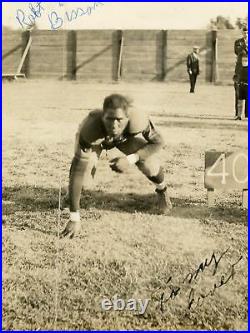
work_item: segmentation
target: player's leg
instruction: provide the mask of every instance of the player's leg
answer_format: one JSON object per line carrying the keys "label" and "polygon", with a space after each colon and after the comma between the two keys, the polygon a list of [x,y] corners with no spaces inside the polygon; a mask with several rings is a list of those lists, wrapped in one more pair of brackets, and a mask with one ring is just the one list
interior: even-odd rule
{"label": "player's leg", "polygon": [[167,187],[165,175],[164,170],[159,160],[156,155],[152,155],[144,161],[139,161],[137,162],[137,166],[142,173],[155,185],[155,190],[157,194],[158,198],[158,208],[160,213],[169,213],[172,208],[171,200],[170,199],[167,193]]}
{"label": "player's leg", "polygon": [[[172,209],[171,201],[167,195],[167,187],[166,183],[164,170],[156,154],[154,154],[144,160],[140,160],[135,164],[141,172],[154,184],[156,188],[156,192],[158,195],[158,200],[159,208],[162,213],[166,213]],[[135,153],[140,149],[144,147],[148,142],[143,138],[137,137],[132,137],[125,142],[116,147],[126,155],[129,155]]]}
{"label": "player's leg", "polygon": [[[161,184],[163,181],[164,175],[159,161],[157,158],[156,154],[154,154],[150,156],[145,160],[139,160],[136,164],[136,165],[141,172],[148,178],[153,182],[157,184]],[[132,137],[130,138],[126,141],[118,145],[117,148],[121,151],[126,155],[134,154],[135,153],[140,149],[147,145],[147,141],[142,137]]]}

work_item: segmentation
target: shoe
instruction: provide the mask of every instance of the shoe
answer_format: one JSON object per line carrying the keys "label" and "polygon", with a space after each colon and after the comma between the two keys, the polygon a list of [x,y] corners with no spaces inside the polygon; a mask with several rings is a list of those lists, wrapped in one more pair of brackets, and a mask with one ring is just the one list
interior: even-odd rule
{"label": "shoe", "polygon": [[166,187],[162,190],[156,189],[155,191],[157,194],[157,204],[158,212],[161,214],[169,214],[172,209],[172,204],[169,197],[168,196],[166,192],[167,188]]}
{"label": "shoe", "polygon": [[239,116],[237,116],[233,119],[236,120],[241,120],[241,117]]}

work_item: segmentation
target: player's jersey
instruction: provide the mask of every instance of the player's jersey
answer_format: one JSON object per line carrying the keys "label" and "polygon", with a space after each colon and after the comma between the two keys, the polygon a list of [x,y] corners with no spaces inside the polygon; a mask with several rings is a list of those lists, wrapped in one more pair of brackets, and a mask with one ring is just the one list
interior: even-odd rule
{"label": "player's jersey", "polygon": [[150,130],[150,127],[152,127],[151,132],[154,128],[151,121],[150,123],[149,117],[146,114],[133,111],[130,112],[128,124],[120,137],[114,141],[110,142],[108,141],[104,125],[102,120],[103,110],[95,110],[90,112],[88,116],[84,119],[80,125],[79,130],[79,143],[82,148],[89,148],[93,145],[102,144],[105,149],[113,148],[114,147],[121,142],[125,142],[128,137],[136,135],[140,133],[145,133]]}
{"label": "player's jersey", "polygon": [[[70,202],[70,212],[77,212],[80,208],[80,198],[82,186],[87,181],[94,175],[96,168],[96,163],[103,149],[117,148],[126,155],[131,155],[136,154],[138,158],[136,163],[138,167],[144,166],[144,162],[163,147],[164,142],[160,134],[156,131],[154,126],[150,119],[144,114],[140,112],[131,111],[129,115],[129,120],[127,125],[120,137],[113,139],[108,137],[102,120],[103,112],[102,110],[96,110],[89,113],[87,117],[82,122],[76,135],[75,155],[70,170],[69,196]],[[140,143],[136,152],[133,144],[140,142]],[[153,168],[154,170],[158,168],[158,162]],[[152,166],[152,160],[149,165]],[[155,177],[150,177],[151,180]]]}

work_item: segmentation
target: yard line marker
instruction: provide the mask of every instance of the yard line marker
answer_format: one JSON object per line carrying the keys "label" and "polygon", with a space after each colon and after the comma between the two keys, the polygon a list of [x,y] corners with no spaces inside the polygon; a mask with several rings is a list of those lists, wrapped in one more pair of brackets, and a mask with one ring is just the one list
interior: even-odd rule
{"label": "yard line marker", "polygon": [[[59,248],[60,232],[61,212],[61,208],[60,210],[61,204],[61,199],[62,185],[62,181],[61,168],[59,168],[59,184],[58,203],[57,223],[57,228],[56,247],[56,258],[55,262],[56,270],[56,277],[55,296],[55,302],[54,307],[55,313],[54,326],[54,330],[56,330],[57,323],[58,317],[58,306],[59,286]],[[62,151],[61,149],[60,159],[60,163],[62,166]]]}
{"label": "yard line marker", "polygon": [[[56,263],[55,261],[56,269],[56,282],[54,312],[55,310],[54,326],[54,330],[57,330],[58,313],[59,285],[59,277],[60,279],[59,273],[60,275],[59,266],[59,253],[60,247],[59,249],[60,235],[61,211],[61,206],[62,186],[62,168],[59,168],[59,183],[58,204],[57,225],[56,250]],[[62,62],[62,78],[64,77],[64,73],[65,59],[64,55],[65,53],[65,43],[63,43]],[[61,132],[61,137],[60,144],[61,148],[60,155],[60,166],[64,165],[63,164],[63,149],[62,151],[63,136]],[[69,30],[67,23],[65,28]]]}

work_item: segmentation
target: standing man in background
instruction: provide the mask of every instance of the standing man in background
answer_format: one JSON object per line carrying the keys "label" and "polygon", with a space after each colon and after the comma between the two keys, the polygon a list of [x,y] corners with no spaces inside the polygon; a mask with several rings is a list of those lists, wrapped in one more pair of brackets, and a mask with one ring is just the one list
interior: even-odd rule
{"label": "standing man in background", "polygon": [[248,29],[245,25],[242,30],[242,38],[236,40],[234,44],[234,51],[237,57],[237,61],[236,62],[234,79],[235,85],[235,99],[236,115],[235,120],[241,120],[241,117],[243,105],[242,101],[245,100],[245,117],[248,118],[247,101],[247,97],[248,79],[247,75],[248,71]]}
{"label": "standing man in background", "polygon": [[198,54],[199,52],[199,48],[198,46],[194,46],[193,48],[193,52],[187,56],[187,70],[189,75],[190,85],[190,93],[194,93],[195,89],[196,82],[197,76],[198,76],[200,72],[199,65],[199,58]]}

